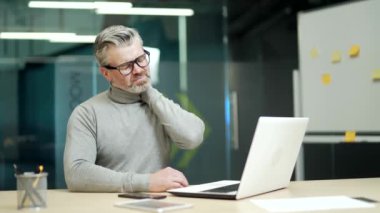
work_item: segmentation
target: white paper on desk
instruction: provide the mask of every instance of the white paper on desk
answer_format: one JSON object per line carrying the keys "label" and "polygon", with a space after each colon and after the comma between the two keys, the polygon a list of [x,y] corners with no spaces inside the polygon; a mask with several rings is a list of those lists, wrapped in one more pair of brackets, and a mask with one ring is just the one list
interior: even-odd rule
{"label": "white paper on desk", "polygon": [[251,202],[260,207],[270,212],[285,212],[308,211],[326,210],[335,209],[361,208],[368,208],[375,207],[375,204],[373,204],[362,201],[345,196],[325,196],[323,197],[314,197],[294,198],[272,199],[251,199]]}

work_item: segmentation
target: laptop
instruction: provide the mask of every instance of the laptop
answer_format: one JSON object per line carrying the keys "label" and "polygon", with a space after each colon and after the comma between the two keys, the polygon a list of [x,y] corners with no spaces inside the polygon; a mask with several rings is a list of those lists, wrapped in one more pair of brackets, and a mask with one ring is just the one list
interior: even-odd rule
{"label": "laptop", "polygon": [[309,118],[281,117],[260,117],[258,121],[241,179],[240,181],[232,180],[225,180],[203,184],[168,190],[173,195],[189,197],[230,199],[235,200],[240,199],[273,191],[285,188],[289,185],[290,181],[298,155],[306,130]]}

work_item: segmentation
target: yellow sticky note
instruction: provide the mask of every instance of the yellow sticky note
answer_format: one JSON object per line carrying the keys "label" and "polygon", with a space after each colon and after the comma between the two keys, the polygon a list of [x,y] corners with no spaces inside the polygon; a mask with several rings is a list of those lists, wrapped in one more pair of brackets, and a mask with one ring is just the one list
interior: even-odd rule
{"label": "yellow sticky note", "polygon": [[359,55],[360,51],[360,46],[358,45],[352,45],[349,51],[348,52],[349,56],[352,57],[357,57]]}
{"label": "yellow sticky note", "polygon": [[322,83],[323,85],[327,85],[331,84],[332,78],[330,74],[328,73],[324,73],[321,78]]}
{"label": "yellow sticky note", "polygon": [[331,59],[331,60],[333,63],[337,63],[341,61],[342,57],[340,56],[342,55],[340,51],[336,51],[334,52],[333,53]]}
{"label": "yellow sticky note", "polygon": [[356,132],[354,131],[347,131],[346,130],[345,135],[344,141],[347,142],[354,142],[356,139]]}
{"label": "yellow sticky note", "polygon": [[376,81],[380,81],[380,69],[376,69],[372,71],[372,80]]}
{"label": "yellow sticky note", "polygon": [[318,57],[319,55],[318,49],[317,48],[313,48],[310,52],[310,57],[314,59]]}

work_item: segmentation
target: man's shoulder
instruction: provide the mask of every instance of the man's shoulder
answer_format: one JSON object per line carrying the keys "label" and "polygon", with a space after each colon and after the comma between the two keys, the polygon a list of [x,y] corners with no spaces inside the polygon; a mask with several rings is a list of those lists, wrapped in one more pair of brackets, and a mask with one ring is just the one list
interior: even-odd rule
{"label": "man's shoulder", "polygon": [[91,109],[96,108],[99,106],[100,106],[109,101],[107,96],[107,92],[109,91],[104,91],[88,99],[77,106],[76,105],[76,110],[81,109]]}
{"label": "man's shoulder", "polygon": [[107,89],[106,91],[104,91],[90,98],[84,102],[82,103],[84,104],[97,105],[99,103],[105,102],[109,100],[107,95],[108,91]]}
{"label": "man's shoulder", "polygon": [[95,121],[95,118],[100,114],[104,112],[105,110],[104,106],[107,105],[107,99],[108,99],[107,95],[107,91],[104,91],[88,99],[75,107],[71,114],[70,119],[71,120],[80,120]]}

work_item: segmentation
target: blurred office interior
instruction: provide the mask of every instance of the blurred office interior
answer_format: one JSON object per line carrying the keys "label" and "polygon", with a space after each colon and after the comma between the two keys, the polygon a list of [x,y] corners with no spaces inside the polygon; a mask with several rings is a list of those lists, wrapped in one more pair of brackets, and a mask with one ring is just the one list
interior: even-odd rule
{"label": "blurred office interior", "polygon": [[[90,38],[107,26],[121,24],[138,29],[143,38],[145,46],[159,49],[160,53],[154,85],[165,95],[201,117],[206,123],[205,141],[202,146],[192,151],[172,150],[172,166],[182,170],[192,184],[221,179],[239,179],[241,175],[257,120],[259,116],[294,116],[292,74],[293,70],[298,68],[297,23],[297,13],[354,1],[342,0],[191,0],[132,0],[133,7],[144,8],[168,8],[191,9],[193,14],[146,15],[100,14],[93,9],[54,9],[29,7],[29,0],[0,0],[0,32],[34,32],[75,33]],[[73,108],[90,97],[107,89],[108,85],[99,72],[93,53],[92,42],[88,40],[6,39],[1,37],[0,42],[0,190],[14,190],[16,186],[13,168],[15,162],[23,171],[32,171],[41,163],[49,174],[48,179],[49,188],[65,188],[62,161],[67,121]],[[305,179],[322,179],[379,176],[378,162],[379,144],[344,144],[320,143],[304,145],[305,163]]]}

